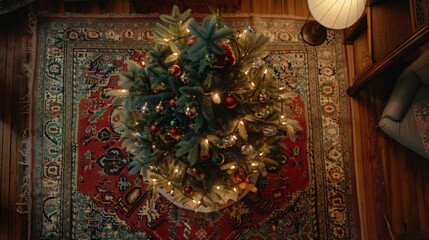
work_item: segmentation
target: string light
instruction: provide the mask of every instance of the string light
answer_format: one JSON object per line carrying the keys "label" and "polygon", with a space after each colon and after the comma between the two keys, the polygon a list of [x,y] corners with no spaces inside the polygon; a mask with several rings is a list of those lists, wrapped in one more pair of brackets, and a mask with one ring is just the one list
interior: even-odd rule
{"label": "string light", "polygon": [[214,93],[213,95],[212,93],[212,101],[216,104],[220,104],[221,102],[221,101],[220,97],[218,93]]}
{"label": "string light", "polygon": [[282,125],[286,125],[287,123],[286,124],[286,119],[285,115],[281,115],[280,120],[280,124]]}
{"label": "string light", "polygon": [[107,95],[110,96],[127,96],[129,94],[129,90],[127,89],[112,89],[108,91],[107,90]]}

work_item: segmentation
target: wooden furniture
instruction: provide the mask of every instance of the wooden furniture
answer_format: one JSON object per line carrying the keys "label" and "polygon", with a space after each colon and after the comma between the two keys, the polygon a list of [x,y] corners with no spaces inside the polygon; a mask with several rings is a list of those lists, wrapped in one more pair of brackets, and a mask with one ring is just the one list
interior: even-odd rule
{"label": "wooden furniture", "polygon": [[352,28],[345,31],[345,43],[348,44],[347,48],[349,63],[351,62],[350,78],[352,79],[352,84],[347,91],[347,95],[355,96],[368,84],[372,81],[376,80],[384,71],[388,70],[403,61],[410,62],[417,57],[416,50],[429,40],[429,23],[427,16],[428,0],[397,0],[395,1],[373,1],[367,8],[363,18]]}
{"label": "wooden furniture", "polygon": [[429,160],[429,149],[426,145],[427,142],[425,136],[424,125],[427,114],[425,114],[429,99],[429,51],[426,51],[419,57],[398,76],[393,78],[396,80],[393,88],[382,112],[378,126],[384,132],[392,138],[408,148]]}

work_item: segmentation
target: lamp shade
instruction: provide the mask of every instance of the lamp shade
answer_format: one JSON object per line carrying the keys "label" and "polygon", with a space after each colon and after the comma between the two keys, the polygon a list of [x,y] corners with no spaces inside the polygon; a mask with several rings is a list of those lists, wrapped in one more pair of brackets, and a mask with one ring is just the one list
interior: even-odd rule
{"label": "lamp shade", "polygon": [[308,0],[308,4],[309,10],[315,20],[327,28],[334,29],[343,29],[348,27],[352,25],[359,19],[363,12],[366,4],[366,0]]}

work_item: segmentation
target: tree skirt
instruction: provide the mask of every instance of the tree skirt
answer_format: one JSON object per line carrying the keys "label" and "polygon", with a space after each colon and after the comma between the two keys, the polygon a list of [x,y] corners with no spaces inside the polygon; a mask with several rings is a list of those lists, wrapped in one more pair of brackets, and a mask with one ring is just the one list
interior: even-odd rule
{"label": "tree skirt", "polygon": [[179,207],[162,195],[154,195],[146,189],[146,184],[140,176],[128,174],[128,165],[132,160],[121,146],[121,140],[114,127],[117,119],[109,92],[118,88],[119,72],[126,60],[143,61],[146,57],[145,49],[153,47],[151,31],[159,17],[74,17],[40,18],[37,28],[37,58],[35,78],[33,83],[32,136],[33,151],[31,177],[31,239],[248,239],[356,239],[358,233],[350,147],[349,110],[345,90],[347,86],[341,32],[328,31],[328,37],[324,44],[318,47],[312,47],[304,44],[299,34],[304,21],[300,19],[265,16],[223,16],[224,25],[239,32],[250,26],[256,31],[270,37],[269,54],[266,60],[272,65],[279,81],[290,91],[298,94],[286,107],[304,129],[298,136],[296,142],[287,142],[288,150],[282,160],[284,164],[280,170],[269,173],[266,178],[259,177],[256,185],[259,189],[257,193],[250,192],[240,201],[219,211],[208,213],[201,213]]}

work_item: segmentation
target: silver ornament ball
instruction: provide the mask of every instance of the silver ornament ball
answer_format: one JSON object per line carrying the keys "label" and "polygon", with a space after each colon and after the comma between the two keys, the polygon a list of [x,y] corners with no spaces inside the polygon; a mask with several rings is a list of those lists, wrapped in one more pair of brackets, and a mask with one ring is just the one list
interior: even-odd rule
{"label": "silver ornament ball", "polygon": [[151,109],[150,105],[146,102],[141,106],[141,109],[140,109],[143,114],[149,114],[151,113]]}

